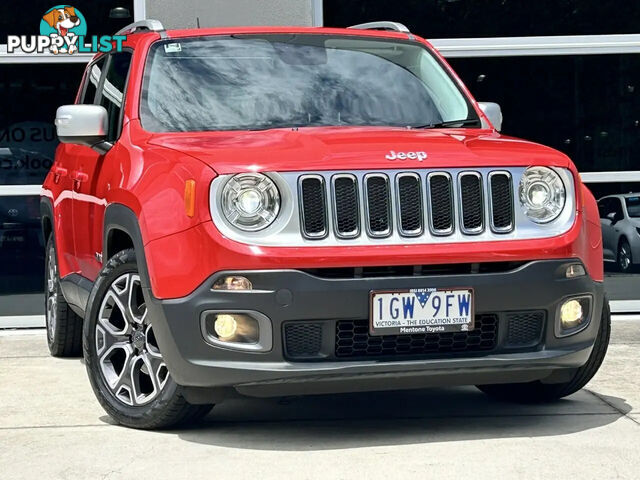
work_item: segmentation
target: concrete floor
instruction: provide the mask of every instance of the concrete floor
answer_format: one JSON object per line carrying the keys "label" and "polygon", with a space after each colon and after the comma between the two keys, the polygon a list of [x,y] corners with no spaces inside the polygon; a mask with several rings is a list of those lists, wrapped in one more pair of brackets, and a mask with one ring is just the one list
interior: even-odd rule
{"label": "concrete floor", "polygon": [[364,478],[563,478],[640,478],[640,321],[614,321],[612,343],[603,368],[586,389],[556,404],[540,406],[519,406],[491,401],[473,387],[267,400],[243,399],[231,400],[215,409],[204,422],[190,429],[167,432],[141,432],[113,425],[94,398],[80,359],[59,360],[48,356],[43,332],[0,332],[0,479],[43,479],[248,478]]}

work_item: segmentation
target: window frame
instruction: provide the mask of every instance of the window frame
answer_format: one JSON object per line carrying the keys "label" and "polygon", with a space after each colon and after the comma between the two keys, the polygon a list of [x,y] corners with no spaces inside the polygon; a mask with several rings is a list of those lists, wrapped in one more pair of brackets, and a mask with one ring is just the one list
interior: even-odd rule
{"label": "window frame", "polygon": [[87,65],[77,99],[75,103],[80,105],[85,104],[84,102],[86,93],[90,80],[90,72],[94,65],[101,61],[104,61],[105,66],[101,72],[100,78],[96,87],[96,91],[94,95],[93,102],[90,104],[95,104],[96,98],[104,76],[105,69],[107,62],[107,54],[103,54],[93,60]]}
{"label": "window frame", "polygon": [[[131,47],[123,47],[121,51],[117,52],[110,52],[100,57],[101,58],[106,57],[106,60],[104,68],[96,93],[94,100],[94,104],[99,105],[102,98],[104,84],[114,55],[117,55],[123,53],[130,53],[130,61],[125,80],[123,92],[122,91],[123,99],[120,110],[116,132],[116,134],[113,139],[108,141],[115,143],[120,139],[122,131],[125,107],[126,104],[133,61],[135,53],[134,49]],[[109,137],[108,132],[107,133],[107,137]]]}

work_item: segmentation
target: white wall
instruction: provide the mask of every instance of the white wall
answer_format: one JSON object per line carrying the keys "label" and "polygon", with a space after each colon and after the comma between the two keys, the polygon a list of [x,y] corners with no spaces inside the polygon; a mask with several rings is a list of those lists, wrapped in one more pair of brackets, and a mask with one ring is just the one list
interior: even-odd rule
{"label": "white wall", "polygon": [[159,19],[167,29],[178,28],[195,28],[199,17],[200,27],[267,25],[290,25],[313,26],[315,17],[317,22],[317,8],[314,14],[314,0],[145,0],[146,7],[145,12],[146,18]]}

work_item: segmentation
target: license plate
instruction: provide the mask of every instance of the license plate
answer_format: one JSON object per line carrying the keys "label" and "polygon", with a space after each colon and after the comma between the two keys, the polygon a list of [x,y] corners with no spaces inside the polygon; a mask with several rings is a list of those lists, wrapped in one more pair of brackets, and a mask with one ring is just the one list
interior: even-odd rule
{"label": "license plate", "polygon": [[377,335],[422,334],[427,333],[460,332],[472,330],[474,326],[473,288],[446,289],[426,288],[414,289],[386,291],[372,291],[370,295],[370,335]]}

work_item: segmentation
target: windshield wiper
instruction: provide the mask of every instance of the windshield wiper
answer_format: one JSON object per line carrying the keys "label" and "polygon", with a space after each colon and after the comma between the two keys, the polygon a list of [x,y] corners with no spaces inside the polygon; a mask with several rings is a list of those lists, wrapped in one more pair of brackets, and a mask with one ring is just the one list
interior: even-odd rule
{"label": "windshield wiper", "polygon": [[441,128],[452,127],[457,126],[480,125],[480,121],[477,119],[464,119],[462,120],[454,120],[434,123],[422,125],[414,126],[409,126],[409,128],[414,129],[422,129]]}

